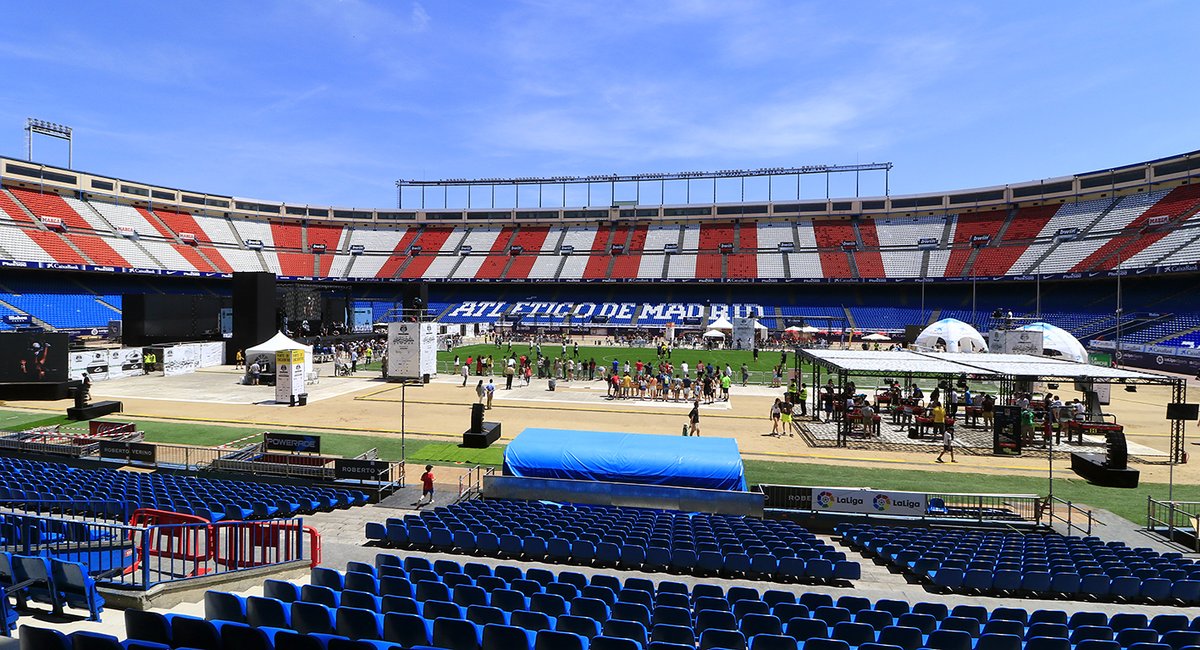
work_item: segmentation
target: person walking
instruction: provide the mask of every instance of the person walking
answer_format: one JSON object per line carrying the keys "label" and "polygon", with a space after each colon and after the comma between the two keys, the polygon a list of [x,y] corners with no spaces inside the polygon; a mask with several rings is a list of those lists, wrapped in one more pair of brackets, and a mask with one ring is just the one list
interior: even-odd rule
{"label": "person walking", "polygon": [[952,444],[953,440],[953,434],[947,426],[946,421],[946,412],[940,402],[932,402],[931,417],[935,431],[941,434],[942,438],[943,448],[937,457],[935,462],[943,463],[943,456],[949,451],[951,462],[955,462],[953,448]]}
{"label": "person walking", "polygon": [[776,398],[770,410],[770,416],[772,423],[772,431],[771,435],[775,436],[779,434],[779,430],[781,421],[782,406],[782,402],[780,398]]}
{"label": "person walking", "polygon": [[420,477],[423,493],[416,505],[419,506],[432,504],[434,501],[434,477],[432,465],[425,465],[425,471]]}
{"label": "person walking", "polygon": [[691,436],[700,436],[700,403],[699,399],[696,399],[689,414],[689,432]]}
{"label": "person walking", "polygon": [[462,364],[460,368],[460,373],[462,377],[462,387],[465,387],[467,384],[469,372],[469,366],[466,364]]}
{"label": "person walking", "polygon": [[793,421],[793,405],[787,398],[780,403],[780,437],[795,435],[792,433]]}
{"label": "person walking", "polygon": [[747,363],[741,363],[741,386],[746,387],[748,382],[749,376],[749,371]]}
{"label": "person walking", "polygon": [[239,349],[236,353],[235,358],[235,369],[242,369],[244,365],[244,359],[245,359],[243,351]]}

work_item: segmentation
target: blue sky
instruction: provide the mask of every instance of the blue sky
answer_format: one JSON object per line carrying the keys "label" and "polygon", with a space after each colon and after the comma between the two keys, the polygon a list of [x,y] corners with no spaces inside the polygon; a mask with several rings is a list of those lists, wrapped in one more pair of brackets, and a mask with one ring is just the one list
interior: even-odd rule
{"label": "blue sky", "polygon": [[[254,198],[349,207],[394,207],[396,179],[630,173],[893,161],[892,194],[976,187],[1076,173],[1200,149],[1200,84],[1195,84],[1195,26],[1200,24],[1200,2],[768,2],[723,0],[460,2],[264,1],[250,2],[81,2],[8,4],[0,44],[0,153],[24,158],[24,118],[35,117],[74,126],[76,168],[162,185]],[[66,165],[66,146],[45,138],[35,141],[35,160]],[[833,195],[854,194],[853,176],[834,181]],[[882,193],[882,179],[863,176],[863,195]],[[721,186],[719,200],[737,200],[732,187]],[[823,182],[815,181],[802,191],[824,195]]]}

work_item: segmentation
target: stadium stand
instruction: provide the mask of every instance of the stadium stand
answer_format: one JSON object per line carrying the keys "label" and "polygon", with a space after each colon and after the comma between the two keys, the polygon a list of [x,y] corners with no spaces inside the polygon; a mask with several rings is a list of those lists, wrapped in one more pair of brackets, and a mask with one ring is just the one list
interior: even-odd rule
{"label": "stadium stand", "polygon": [[565,505],[499,500],[468,501],[369,526],[368,539],[407,547],[524,558],[528,560],[545,559],[647,570],[671,570],[695,574],[721,574],[780,579],[842,580],[858,578],[859,566],[791,521],[673,512],[606,506]]}
{"label": "stadium stand", "polygon": [[1200,603],[1200,565],[1178,553],[1159,553],[1147,548],[1130,548],[1119,542],[1106,543],[1095,537],[1076,537],[1053,534],[937,529],[914,527],[886,527],[858,524],[841,526],[838,530],[847,545],[947,591],[993,593],[1023,596],[1116,599],[1131,602],[1174,603],[1193,605]]}
{"label": "stadium stand", "polygon": [[366,504],[366,494],[357,491],[328,488],[305,488],[296,486],[227,480],[216,480],[176,474],[142,474],[105,469],[82,469],[59,463],[0,457],[4,478],[0,480],[0,499],[38,499],[79,501],[112,499],[125,502],[129,511],[139,508],[153,508],[203,517],[211,521],[275,517]]}
{"label": "stadium stand", "polygon": [[[313,569],[306,585],[266,579],[259,597],[216,591],[206,593],[203,619],[184,615],[129,611],[125,614],[125,643],[162,644],[142,647],[179,647],[186,641],[201,647],[264,650],[363,648],[379,649],[429,647],[478,650],[537,650],[721,648],[751,650],[848,650],[855,647],[867,650],[1120,650],[1179,650],[1196,643],[1200,621],[1183,614],[1115,613],[1003,607],[882,599],[729,586],[595,574],[451,561],[378,554],[374,563],[348,562],[345,572],[323,567]],[[20,636],[38,640],[40,648],[69,648],[72,641],[55,632],[23,625]],[[116,637],[104,638],[111,645],[90,647],[121,648]]]}

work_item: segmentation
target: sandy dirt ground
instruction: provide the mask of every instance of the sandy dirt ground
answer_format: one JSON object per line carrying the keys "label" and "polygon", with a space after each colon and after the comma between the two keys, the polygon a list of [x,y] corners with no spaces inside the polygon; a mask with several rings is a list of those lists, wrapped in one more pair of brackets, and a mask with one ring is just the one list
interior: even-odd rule
{"label": "sandy dirt ground", "polygon": [[[92,399],[121,399],[128,416],[239,425],[261,430],[291,428],[385,436],[400,435],[402,399],[405,392],[404,427],[407,434],[447,440],[458,439],[469,423],[469,404],[476,400],[474,375],[464,388],[460,378],[443,376],[426,385],[406,387],[383,382],[375,373],[360,372],[356,377],[331,377],[332,368],[322,370],[320,383],[309,387],[309,405],[295,408],[273,403],[273,388],[237,385],[238,371],[225,366],[178,377],[146,377],[96,383]],[[546,381],[516,382],[512,390],[504,390],[502,377],[495,377],[498,388],[488,420],[502,422],[506,442],[527,427],[537,427],[679,435],[691,404],[607,399],[603,381],[558,382],[557,391],[548,391]],[[936,446],[891,445],[886,448],[852,441],[848,447],[811,446],[803,436],[771,437],[770,406],[782,390],[756,386],[734,387],[730,401],[702,407],[702,435],[735,438],[747,459],[813,462],[932,469]],[[1165,405],[1169,400],[1169,388],[1140,387],[1137,393],[1113,392],[1113,404],[1107,408],[1125,427],[1129,442],[1167,451],[1170,425],[1165,419]],[[959,454],[959,463],[938,465],[939,471],[1021,474],[1043,474],[1047,466],[1045,452],[1030,452],[1018,457],[996,457],[982,450]],[[1143,481],[1166,482],[1168,467],[1160,457],[1155,462],[1134,464],[1143,473]],[[1176,467],[1175,481],[1200,484],[1199,462]],[[10,402],[9,406],[63,412],[69,404],[65,402]],[[1195,447],[1196,423],[1187,427],[1189,453]],[[1193,395],[1200,385],[1188,382]],[[1060,391],[1068,399],[1076,395]]]}

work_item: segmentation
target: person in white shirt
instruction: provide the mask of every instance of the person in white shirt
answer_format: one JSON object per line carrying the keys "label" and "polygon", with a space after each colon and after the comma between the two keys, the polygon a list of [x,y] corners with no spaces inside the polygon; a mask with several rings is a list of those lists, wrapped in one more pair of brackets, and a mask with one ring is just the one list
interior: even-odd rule
{"label": "person in white shirt", "polygon": [[689,367],[686,361],[680,363],[681,374],[688,377]]}

